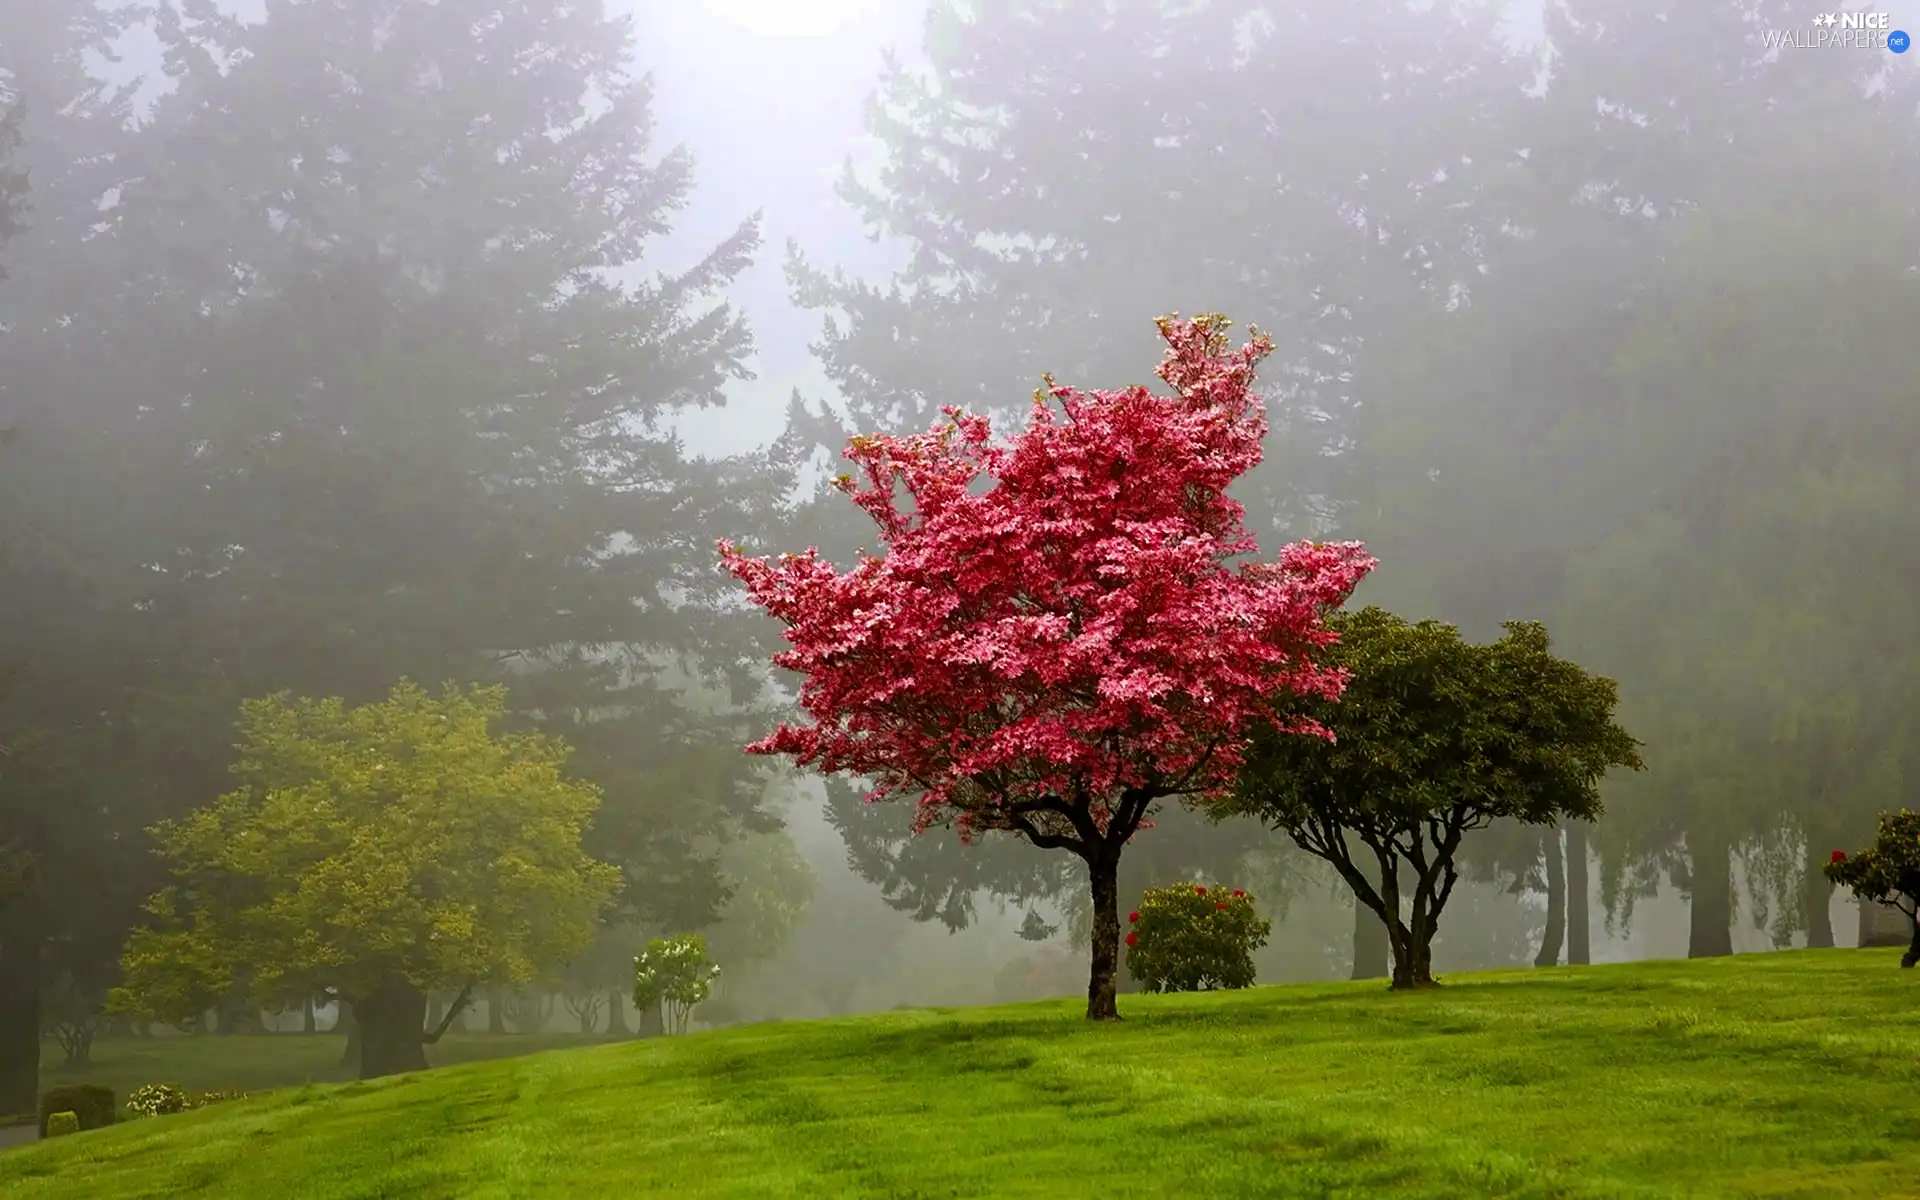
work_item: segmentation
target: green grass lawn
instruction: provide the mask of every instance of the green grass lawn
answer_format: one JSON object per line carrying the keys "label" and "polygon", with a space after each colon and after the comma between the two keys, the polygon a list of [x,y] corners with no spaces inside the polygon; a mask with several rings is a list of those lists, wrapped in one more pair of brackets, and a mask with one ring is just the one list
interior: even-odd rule
{"label": "green grass lawn", "polygon": [[1449,1197],[1920,1197],[1920,973],[1896,969],[1897,951],[1838,950],[1453,977],[1440,991],[1398,996],[1373,983],[1274,987],[1227,994],[1122,998],[1123,1024],[1088,1028],[1070,1001],[751,1027],[474,1063],[372,1084],[309,1085],[193,1114],[147,1120],[0,1153],[0,1194],[14,1200],[42,1197],[506,1198],[575,1197]]}
{"label": "green grass lawn", "polygon": [[[267,1035],[213,1036],[102,1040],[94,1044],[91,1065],[75,1069],[63,1068],[61,1051],[54,1042],[43,1043],[41,1087],[82,1082],[109,1085],[123,1101],[134,1087],[157,1082],[173,1083],[190,1091],[256,1091],[309,1083],[343,1082],[353,1079],[353,1072],[340,1070],[345,1035]],[[427,1049],[430,1063],[441,1066],[503,1058],[559,1048],[592,1045],[604,1040],[564,1034],[496,1035],[448,1033],[440,1043]]]}

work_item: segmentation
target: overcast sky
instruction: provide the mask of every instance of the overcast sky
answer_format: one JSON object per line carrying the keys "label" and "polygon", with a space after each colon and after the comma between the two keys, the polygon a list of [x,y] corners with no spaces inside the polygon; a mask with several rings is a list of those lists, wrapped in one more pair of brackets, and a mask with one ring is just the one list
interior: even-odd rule
{"label": "overcast sky", "polygon": [[724,419],[696,418],[681,426],[691,450],[719,454],[764,443],[778,433],[787,398],[796,385],[811,398],[830,391],[806,348],[818,329],[818,317],[791,308],[783,270],[786,240],[796,238],[816,263],[868,276],[884,275],[901,256],[897,248],[871,244],[834,188],[847,157],[870,160],[875,150],[863,133],[862,106],[878,78],[885,49],[891,46],[910,62],[916,54],[925,0],[699,0],[690,4],[642,0],[640,64],[658,80],[658,110],[666,140],[688,144],[699,158],[699,191],[666,253],[688,259],[717,241],[747,215],[763,210],[765,249],[751,274],[734,292],[753,324],[760,351],[759,380],[736,388]]}

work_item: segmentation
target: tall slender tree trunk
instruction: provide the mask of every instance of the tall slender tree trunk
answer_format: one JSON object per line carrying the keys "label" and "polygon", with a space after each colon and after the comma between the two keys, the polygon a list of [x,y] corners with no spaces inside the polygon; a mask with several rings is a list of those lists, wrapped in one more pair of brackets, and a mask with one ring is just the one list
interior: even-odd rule
{"label": "tall slender tree trunk", "polygon": [[361,1032],[359,1078],[367,1079],[428,1069],[425,1050],[427,998],[423,991],[402,979],[394,978],[360,999],[353,1008]]}
{"label": "tall slender tree trunk", "polygon": [[1120,937],[1118,910],[1118,856],[1101,848],[1087,860],[1092,902],[1092,913],[1087,1020],[1118,1020],[1116,978]]}
{"label": "tall slender tree trunk", "polygon": [[1568,964],[1585,966],[1591,962],[1590,943],[1591,929],[1587,826],[1584,822],[1574,821],[1566,826]]}
{"label": "tall slender tree trunk", "polygon": [[317,1018],[315,998],[312,994],[308,994],[303,1001],[302,1018],[302,1025],[303,1033],[311,1035],[317,1033]]}
{"label": "tall slender tree trunk", "polygon": [[1559,829],[1555,828],[1543,838],[1544,878],[1547,900],[1547,912],[1541,947],[1535,958],[1535,967],[1555,966],[1559,964],[1567,927],[1567,879]]}
{"label": "tall slender tree trunk", "polygon": [[0,1115],[14,1115],[38,1111],[41,1038],[41,1011],[43,939],[37,936],[9,935],[0,938]]}
{"label": "tall slender tree trunk", "polygon": [[1691,884],[1689,958],[1731,956],[1732,892],[1731,848],[1724,836],[1688,833]]}
{"label": "tall slender tree trunk", "polygon": [[486,994],[488,1013],[488,1022],[487,1033],[495,1035],[506,1033],[504,1012],[505,1008],[505,988],[496,984],[488,987]]}
{"label": "tall slender tree trunk", "polygon": [[631,1031],[627,1025],[625,1017],[625,993],[621,987],[609,987],[608,992],[608,1031],[610,1036],[627,1036]]}
{"label": "tall slender tree trunk", "polygon": [[[652,1004],[641,1006],[637,1009],[638,1037],[647,1038],[665,1036],[665,1026],[663,1010],[660,1001]],[[837,1009],[835,1015],[839,1015]]]}
{"label": "tall slender tree trunk", "polygon": [[1915,919],[1912,934],[1908,949],[1903,955],[1900,964],[1903,969],[1910,969],[1920,962],[1920,919]]}
{"label": "tall slender tree trunk", "polygon": [[1354,911],[1352,980],[1386,978],[1390,975],[1391,948],[1389,932],[1379,917],[1356,897],[1353,904]]}
{"label": "tall slender tree trunk", "polygon": [[337,1016],[335,1030],[345,1030],[346,1041],[340,1063],[340,1067],[358,1074],[362,1065],[362,1031],[353,1004],[343,996],[337,1000]]}
{"label": "tall slender tree trunk", "polygon": [[1807,842],[1803,882],[1803,899],[1807,930],[1807,948],[1834,948],[1835,935],[1831,919],[1830,906],[1834,886],[1824,873],[1830,851],[1820,849],[1820,841],[1815,833],[1810,831]]}

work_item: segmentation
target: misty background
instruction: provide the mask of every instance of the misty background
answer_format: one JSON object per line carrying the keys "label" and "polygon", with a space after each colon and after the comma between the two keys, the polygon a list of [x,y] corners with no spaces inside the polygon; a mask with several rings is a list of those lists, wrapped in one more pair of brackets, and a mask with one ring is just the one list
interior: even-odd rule
{"label": "misty background", "polygon": [[[1017,420],[1043,370],[1088,388],[1143,381],[1157,358],[1152,316],[1214,309],[1273,333],[1270,460],[1242,490],[1263,544],[1333,534],[1367,540],[1383,562],[1361,599],[1493,637],[1503,619],[1546,620],[1561,652],[1622,682],[1624,724],[1648,744],[1647,778],[1619,782],[1593,831],[1490,830],[1435,943],[1440,972],[1532,964],[1554,914],[1583,928],[1590,962],[1854,943],[1855,907],[1817,875],[1828,849],[1866,844],[1876,811],[1912,802],[1920,768],[1920,435],[1914,57],[1839,48],[1763,51],[1760,30],[1807,29],[1814,14],[1764,0],[1539,0],[1515,5],[1094,0],[684,0],[572,5],[444,0],[446,43],[382,42],[401,0],[159,6],[13,0],[0,7],[0,102],[24,101],[18,151],[31,205],[0,253],[0,538],[0,660],[11,668],[0,723],[0,832],[40,882],[5,902],[3,939],[62,947],[46,1004],[88,1006],[158,876],[139,831],[218,795],[237,698],[277,690],[368,699],[399,678],[510,681],[528,722],[566,729],[622,819],[600,831],[634,890],[595,955],[533,990],[533,1022],[570,1029],[560,998],[615,992],[645,937],[702,928],[729,974],[699,1018],[714,1023],[1040,998],[1085,987],[1077,874],[1030,847],[907,840],[907,807],[862,807],[847,783],[786,776],[737,753],[780,715],[757,688],[778,638],[731,608],[710,553],[717,537],[847,559],[871,535],[818,480],[849,433],[925,429],[948,402]],[[1251,887],[1275,923],[1261,982],[1384,973],[1342,887],[1270,833],[1201,822],[1173,808],[1130,849],[1122,893],[1187,877]],[[538,186],[462,159],[461,139],[536,139],[598,110],[619,68],[653,80],[616,132]],[[587,431],[624,475],[583,469],[545,495],[498,446],[559,462]],[[533,302],[614,284],[630,298],[551,320]],[[301,422],[342,435],[282,453]],[[1586,865],[1587,888],[1565,894],[1566,854]],[[590,730],[559,713],[620,710]],[[483,399],[514,416],[467,424]],[[653,174],[613,181],[623,154]],[[290,1030],[327,1012],[263,1017]],[[685,187],[661,162],[686,149]]]}

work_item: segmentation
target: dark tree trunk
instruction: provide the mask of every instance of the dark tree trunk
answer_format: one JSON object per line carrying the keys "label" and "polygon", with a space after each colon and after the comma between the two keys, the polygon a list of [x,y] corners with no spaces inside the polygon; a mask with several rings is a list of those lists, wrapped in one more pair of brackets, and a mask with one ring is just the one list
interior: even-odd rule
{"label": "dark tree trunk", "polygon": [[361,1033],[358,1078],[368,1079],[428,1069],[425,1053],[427,997],[421,990],[402,979],[392,979],[354,1004],[354,1014]]}
{"label": "dark tree trunk", "polygon": [[38,1111],[41,1037],[42,937],[8,936],[0,940],[0,1115],[14,1115]]}
{"label": "dark tree trunk", "polygon": [[[657,1002],[637,1008],[638,1026],[637,1037],[646,1038],[665,1036],[665,1025],[661,1003]],[[834,1015],[841,1015],[842,1010],[836,1007]]]}
{"label": "dark tree trunk", "polygon": [[624,1001],[626,996],[622,988],[612,986],[608,991],[608,1031],[610,1036],[624,1036],[631,1032],[626,1023]]}
{"label": "dark tree trunk", "polygon": [[344,1069],[358,1073],[362,1064],[362,1030],[353,1005],[343,996],[337,1002],[336,1030],[345,1030],[346,1040],[340,1065]]}
{"label": "dark tree trunk", "polygon": [[304,998],[302,1014],[303,1020],[303,1032],[310,1035],[317,1032],[317,1019],[315,997],[310,994]]}
{"label": "dark tree trunk", "polygon": [[1541,946],[1533,964],[1537,967],[1555,966],[1559,963],[1567,926],[1567,879],[1559,829],[1554,829],[1543,839],[1544,877],[1547,900],[1547,913]]}
{"label": "dark tree trunk", "polygon": [[1731,956],[1732,895],[1731,849],[1726,840],[1709,835],[1696,836],[1690,833],[1688,837],[1691,883],[1689,958]]}
{"label": "dark tree trunk", "polygon": [[1389,934],[1385,925],[1373,910],[1356,898],[1354,903],[1353,964],[1350,979],[1355,980],[1386,978],[1390,972],[1391,946]]}
{"label": "dark tree trunk", "polygon": [[1807,948],[1834,948],[1835,937],[1831,919],[1830,906],[1834,886],[1824,873],[1830,853],[1819,849],[1816,837],[1809,834],[1803,882],[1804,911],[1807,924]]}
{"label": "dark tree trunk", "polygon": [[1118,1020],[1116,979],[1120,933],[1118,910],[1118,855],[1104,851],[1104,846],[1088,860],[1092,907],[1090,970],[1087,1013],[1087,1020]]}
{"label": "dark tree trunk", "polygon": [[1590,891],[1587,829],[1585,823],[1575,821],[1566,826],[1567,909],[1567,962],[1573,965],[1586,965],[1590,963]]}
{"label": "dark tree trunk", "polygon": [[1388,933],[1394,949],[1392,971],[1391,990],[1404,990],[1428,988],[1436,986],[1431,967],[1431,941],[1437,929],[1437,922],[1430,918],[1424,919],[1416,916],[1411,923]]}
{"label": "dark tree trunk", "polygon": [[248,1027],[257,1023],[258,1017],[257,1011],[241,999],[232,999],[221,1004],[216,1010],[216,1033],[221,1036],[233,1036],[246,1031]]}
{"label": "dark tree trunk", "polygon": [[1903,956],[1900,964],[1902,968],[1909,969],[1920,963],[1920,918],[1915,918],[1912,935],[1908,949]]}
{"label": "dark tree trunk", "polygon": [[505,989],[498,984],[489,986],[486,995],[488,1010],[488,1022],[487,1033],[497,1035],[506,1033],[505,1016]]}

